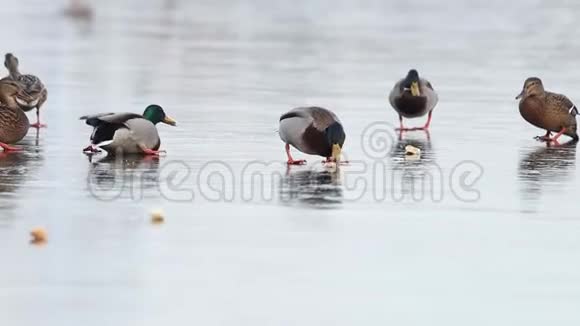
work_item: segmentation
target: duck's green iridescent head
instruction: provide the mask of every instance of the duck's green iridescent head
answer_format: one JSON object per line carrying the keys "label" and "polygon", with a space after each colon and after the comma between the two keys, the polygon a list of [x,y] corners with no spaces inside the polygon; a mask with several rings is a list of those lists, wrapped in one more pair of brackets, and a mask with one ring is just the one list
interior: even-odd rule
{"label": "duck's green iridescent head", "polygon": [[166,115],[162,107],[158,105],[154,104],[150,104],[145,110],[143,114],[143,117],[150,121],[154,124],[163,123],[173,126],[177,125],[176,124],[176,121],[170,117]]}
{"label": "duck's green iridescent head", "polygon": [[346,136],[343,128],[341,124],[337,122],[332,123],[324,132],[329,146],[330,146],[331,150],[330,156],[334,162],[340,162],[341,152],[342,152],[342,148],[344,144]]}
{"label": "duck's green iridescent head", "polygon": [[401,85],[403,93],[405,91],[410,91],[411,95],[414,96],[419,96],[421,95],[420,88],[420,79],[417,70],[413,69],[411,69],[408,73],[406,77]]}

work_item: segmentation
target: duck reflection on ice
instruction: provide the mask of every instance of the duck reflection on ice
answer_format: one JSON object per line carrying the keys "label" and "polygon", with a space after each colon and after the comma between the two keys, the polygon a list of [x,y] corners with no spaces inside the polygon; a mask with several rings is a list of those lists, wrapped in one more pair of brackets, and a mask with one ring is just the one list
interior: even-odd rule
{"label": "duck reflection on ice", "polygon": [[288,205],[301,205],[320,208],[332,208],[342,203],[343,199],[343,190],[340,181],[340,171],[320,170],[296,170],[288,169],[286,176],[282,178],[279,190],[279,197],[281,202]]}
{"label": "duck reflection on ice", "polygon": [[[38,169],[42,162],[42,156],[36,153],[22,151],[20,152],[0,152],[0,227],[14,218],[13,211],[16,207],[22,203],[14,198],[20,195],[18,193],[22,185],[31,177],[33,170]],[[21,191],[27,191],[25,189]]]}
{"label": "duck reflection on ice", "polygon": [[541,147],[530,152],[524,155],[519,164],[518,178],[521,185],[521,194],[523,200],[539,200],[543,190],[550,190],[557,191],[563,187],[566,183],[571,171],[575,166],[577,142],[572,141],[557,147]]}
{"label": "duck reflection on ice", "polygon": [[[423,200],[428,195],[432,201],[441,201],[443,194],[443,177],[441,169],[437,165],[435,154],[430,139],[429,133],[425,131],[423,139],[419,136],[404,139],[400,136],[398,141],[392,149],[390,153],[391,163],[391,176],[393,183],[393,193],[398,194],[394,199],[403,201],[404,197],[411,196],[414,201]],[[408,145],[421,149],[420,155],[406,155],[405,147]]]}
{"label": "duck reflection on ice", "polygon": [[0,152],[0,194],[14,193],[19,186],[23,183],[28,170],[27,168],[29,157],[25,152],[12,152],[8,153]]}
{"label": "duck reflection on ice", "polygon": [[155,156],[127,155],[125,156],[109,156],[96,160],[90,156],[91,165],[89,170],[88,183],[91,194],[96,197],[105,200],[110,200],[121,198],[141,199],[146,195],[143,191],[158,188],[159,172],[159,157]]}
{"label": "duck reflection on ice", "polygon": [[[412,166],[418,166],[433,163],[435,163],[436,158],[431,143],[429,132],[425,130],[424,137],[412,137],[403,138],[403,134],[400,134],[398,140],[395,144],[390,153],[394,168],[402,168]],[[420,157],[405,156],[405,148],[407,145],[411,145],[420,149],[421,153]]]}
{"label": "duck reflection on ice", "polygon": [[39,168],[43,161],[42,148],[39,147],[39,132],[37,128],[32,136],[32,129],[28,136],[16,145],[23,150],[12,152],[6,152],[0,151],[0,194],[10,193],[14,193],[20,185],[24,182],[26,178],[32,175],[32,170],[35,170]]}

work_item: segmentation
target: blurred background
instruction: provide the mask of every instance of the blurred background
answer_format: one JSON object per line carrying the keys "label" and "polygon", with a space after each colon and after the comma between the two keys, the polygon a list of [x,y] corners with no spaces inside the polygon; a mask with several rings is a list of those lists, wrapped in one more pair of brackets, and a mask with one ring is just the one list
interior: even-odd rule
{"label": "blurred background", "polygon": [[[0,14],[0,48],[19,57],[21,72],[39,75],[49,92],[41,115],[48,128],[31,132],[22,142],[23,153],[0,154],[0,325],[157,325],[170,322],[210,325],[417,325],[434,324],[457,325],[578,325],[577,304],[580,299],[578,193],[576,143],[553,149],[532,139],[543,133],[520,118],[515,99],[528,76],[542,77],[545,87],[580,101],[580,78],[577,69],[580,50],[580,2],[570,0],[542,1],[435,1],[238,1],[134,0],[66,1],[25,0],[2,3]],[[112,160],[82,155],[92,130],[77,118],[86,114],[114,111],[141,112],[149,103],[160,103],[178,122],[178,127],[158,126],[167,154],[160,158]],[[303,104],[331,108],[341,119],[347,132],[346,157],[359,163],[329,172],[317,164],[286,170],[283,145],[275,131],[280,114]],[[389,89],[413,67],[433,83],[440,100],[434,114],[431,133],[388,134],[384,155],[371,156],[365,151],[366,131],[373,122],[399,123],[387,100]],[[199,193],[208,183],[198,177],[208,162],[223,162],[233,177],[223,185],[232,199],[213,201]],[[273,197],[244,200],[239,192],[245,167],[252,161],[266,162],[264,187]],[[470,202],[449,187],[455,167],[473,161],[482,175],[473,185],[479,197]],[[183,186],[193,191],[194,200],[178,201],[160,189],[177,173],[187,172]],[[43,246],[30,246],[27,233],[36,225],[46,228],[50,240]],[[420,188],[426,175],[440,175],[441,199],[433,200],[431,188]],[[403,148],[409,143],[424,150],[420,160],[405,160]],[[149,211],[163,208],[167,222],[160,226],[149,225]],[[363,193],[352,188],[353,173],[367,182]],[[371,167],[378,163],[385,170],[379,175]],[[294,151],[294,157],[318,161]],[[422,118],[405,123],[422,126]]]}

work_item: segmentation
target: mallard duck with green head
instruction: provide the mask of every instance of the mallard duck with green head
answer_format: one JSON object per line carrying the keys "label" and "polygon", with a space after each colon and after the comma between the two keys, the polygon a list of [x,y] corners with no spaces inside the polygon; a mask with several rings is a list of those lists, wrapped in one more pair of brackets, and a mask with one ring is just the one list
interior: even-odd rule
{"label": "mallard duck with green head", "polygon": [[126,154],[139,154],[156,155],[164,151],[159,151],[161,141],[156,126],[159,122],[173,126],[177,125],[175,120],[166,115],[162,107],[153,103],[147,107],[142,115],[133,113],[105,113],[80,117],[87,122],[86,123],[94,128],[90,138],[91,144],[82,151],[87,152],[95,153],[103,149],[113,155],[119,152]]}
{"label": "mallard duck with green head", "polygon": [[29,121],[25,113],[21,110],[16,102],[20,96],[25,98],[25,96],[20,94],[22,85],[15,81],[11,80],[0,80],[0,146],[5,151],[17,151],[21,149],[10,145],[23,139],[26,135],[30,126],[29,125]]}
{"label": "mallard duck with green head", "polygon": [[[541,79],[536,77],[531,77],[526,79],[522,90],[516,98],[520,100],[519,105],[519,110],[522,117],[531,124],[546,131],[545,135],[536,137],[538,140],[557,143],[559,136],[566,135],[570,137],[575,141],[579,141],[579,137],[577,133],[577,124],[576,117],[579,113],[578,109],[571,100],[564,95],[550,92],[545,90]],[[551,137],[553,131],[557,134]]]}
{"label": "mallard duck with green head", "polygon": [[295,160],[290,153],[290,145],[302,152],[307,154],[325,157],[327,162],[335,162],[340,163],[342,148],[344,144],[346,136],[342,124],[336,115],[329,110],[319,107],[298,107],[282,115],[279,120],[279,133],[280,137],[285,144],[288,165],[298,165],[305,164],[306,160]]}
{"label": "mallard duck with green head", "polygon": [[[433,110],[438,102],[438,96],[430,82],[424,78],[420,78],[419,74],[416,69],[411,69],[408,73],[406,77],[397,82],[390,93],[389,98],[391,106],[395,109],[399,116],[400,128],[396,129],[400,131],[428,130],[431,123]],[[403,125],[403,118],[415,118],[424,116],[428,114],[428,119],[426,123],[423,127],[411,128],[405,128]]]}
{"label": "mallard duck with green head", "polygon": [[45,127],[46,125],[40,123],[40,115],[39,111],[40,109],[47,99],[47,91],[44,85],[37,76],[29,74],[21,74],[19,70],[19,59],[11,53],[6,53],[4,65],[9,70],[9,75],[3,79],[9,79],[20,82],[23,87],[23,91],[30,99],[27,101],[21,98],[17,98],[17,103],[23,111],[27,112],[33,109],[36,109],[37,122],[29,126],[37,128]]}

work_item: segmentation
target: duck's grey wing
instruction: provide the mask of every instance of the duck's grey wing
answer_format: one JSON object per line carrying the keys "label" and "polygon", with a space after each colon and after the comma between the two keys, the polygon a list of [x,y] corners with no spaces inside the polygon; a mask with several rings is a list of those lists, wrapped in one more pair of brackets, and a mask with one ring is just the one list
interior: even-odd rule
{"label": "duck's grey wing", "polygon": [[41,81],[37,76],[28,74],[24,74],[26,75],[22,75],[18,76],[18,81],[19,81],[26,86],[26,91],[29,95],[40,94],[45,88],[44,84]]}
{"label": "duck's grey wing", "polygon": [[298,108],[303,110],[307,115],[311,117],[312,121],[312,125],[318,130],[323,131],[331,125],[336,122],[340,122],[337,116],[331,111],[324,108],[318,107],[306,107],[302,108]]}
{"label": "duck's grey wing", "polygon": [[401,95],[401,93],[400,86],[403,80],[404,79],[401,79],[395,84],[389,95],[389,101],[392,107],[395,108],[396,108],[396,99],[400,97]]}
{"label": "duck's grey wing", "polygon": [[89,115],[80,117],[80,120],[86,120],[87,124],[95,127],[103,123],[120,124],[125,124],[129,120],[135,118],[143,118],[142,115],[137,114],[133,113],[99,113],[101,114]]}
{"label": "duck's grey wing", "polygon": [[562,113],[566,112],[574,116],[578,114],[578,109],[569,98],[562,94],[547,92],[547,101],[552,102],[547,107],[555,108]]}
{"label": "duck's grey wing", "polygon": [[286,143],[293,145],[295,147],[300,148],[302,141],[302,135],[304,131],[311,123],[311,119],[302,108],[296,108],[282,115],[279,120],[279,130],[278,130],[280,138]]}
{"label": "duck's grey wing", "polygon": [[429,81],[425,79],[421,79],[421,92],[427,99],[426,105],[429,111],[433,110],[434,108],[438,102],[438,95]]}
{"label": "duck's grey wing", "polygon": [[91,143],[98,146],[105,146],[105,144],[110,144],[113,140],[116,134],[119,129],[126,129],[129,127],[125,124],[132,118],[138,118],[142,119],[142,116],[134,113],[102,113],[98,114],[84,116],[79,119],[86,120],[86,124],[94,127],[93,131],[90,137]]}
{"label": "duck's grey wing", "polygon": [[86,120],[86,124],[89,125],[96,127],[97,126],[103,122],[99,119],[102,117],[109,115],[113,115],[116,113],[111,113],[113,112],[109,113],[100,113],[98,114],[81,116],[79,119],[82,120]]}
{"label": "duck's grey wing", "polygon": [[298,117],[302,118],[307,119],[309,118],[308,114],[304,109],[306,108],[298,107],[300,108],[295,108],[282,115],[281,116],[279,120],[280,121],[291,118]]}

